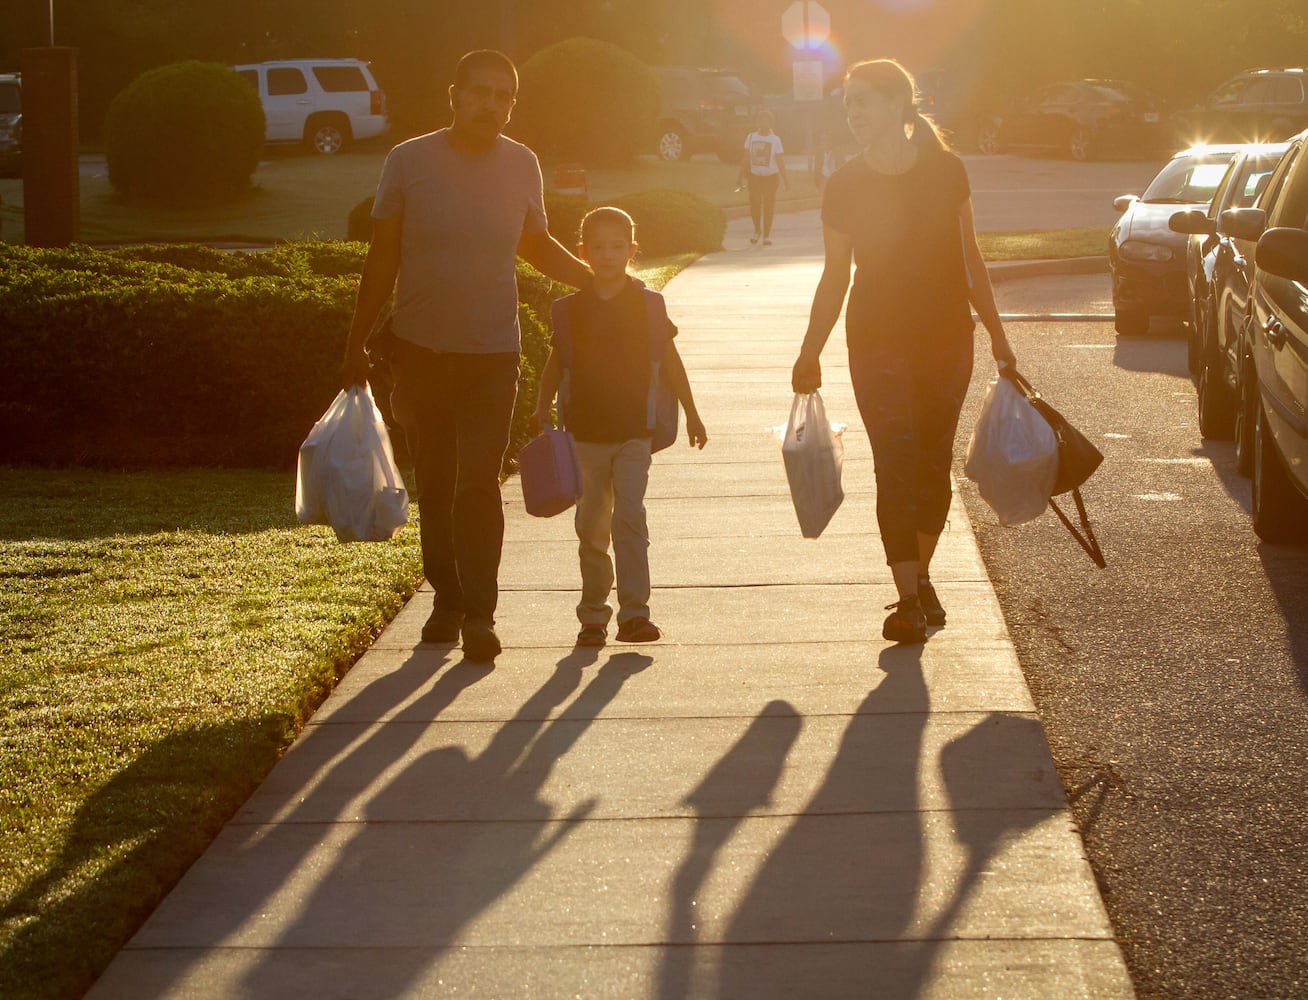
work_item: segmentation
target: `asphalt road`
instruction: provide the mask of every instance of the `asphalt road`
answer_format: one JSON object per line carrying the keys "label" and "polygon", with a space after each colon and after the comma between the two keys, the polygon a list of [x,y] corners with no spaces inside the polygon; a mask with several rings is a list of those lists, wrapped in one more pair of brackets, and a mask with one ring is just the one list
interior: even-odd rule
{"label": "asphalt road", "polygon": [[[1260,545],[1249,525],[1250,486],[1235,470],[1232,446],[1199,438],[1181,327],[1156,324],[1152,338],[1120,339],[1105,320],[1037,320],[1008,322],[1021,368],[1036,386],[1103,450],[1107,458],[1083,493],[1109,565],[1097,570],[1050,512],[1022,527],[1002,528],[969,483],[960,488],[1141,998],[1308,998],[1308,600],[1308,548]],[[1106,277],[1026,279],[998,289],[1004,312],[1111,317]],[[981,402],[989,370],[982,354],[960,433],[960,455]]]}

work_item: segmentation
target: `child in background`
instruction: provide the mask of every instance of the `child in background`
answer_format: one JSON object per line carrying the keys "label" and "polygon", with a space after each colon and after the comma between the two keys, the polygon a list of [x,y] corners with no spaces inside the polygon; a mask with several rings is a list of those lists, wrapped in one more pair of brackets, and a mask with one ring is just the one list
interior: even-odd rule
{"label": "child in background", "polygon": [[[651,460],[651,430],[646,421],[651,378],[650,322],[646,296],[653,294],[631,278],[627,271],[637,249],[633,218],[618,208],[602,207],[590,211],[582,221],[580,256],[589,263],[595,277],[590,285],[563,300],[568,316],[572,363],[563,405],[564,424],[574,437],[582,478],[582,495],[577,503],[575,519],[583,590],[576,610],[581,629],[576,640],[579,646],[604,646],[613,610],[608,598],[616,580],[618,598],[617,641],[650,642],[661,638],[661,631],[650,619],[649,541],[644,500]],[[682,405],[690,446],[703,449],[707,436],[693,399],[684,366],[672,338],[677,330],[668,320],[667,339],[659,374]],[[535,430],[549,421],[551,406],[564,377],[557,339],[541,377],[539,401],[531,419]]]}

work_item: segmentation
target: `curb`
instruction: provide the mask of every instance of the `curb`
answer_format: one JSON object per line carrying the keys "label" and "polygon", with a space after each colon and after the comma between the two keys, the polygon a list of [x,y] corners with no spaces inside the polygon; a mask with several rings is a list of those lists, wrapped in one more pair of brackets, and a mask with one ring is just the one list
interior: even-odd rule
{"label": "curb", "polygon": [[989,263],[987,267],[992,283],[1035,277],[1107,274],[1109,270],[1107,255],[1059,259],[1018,261],[1006,261]]}

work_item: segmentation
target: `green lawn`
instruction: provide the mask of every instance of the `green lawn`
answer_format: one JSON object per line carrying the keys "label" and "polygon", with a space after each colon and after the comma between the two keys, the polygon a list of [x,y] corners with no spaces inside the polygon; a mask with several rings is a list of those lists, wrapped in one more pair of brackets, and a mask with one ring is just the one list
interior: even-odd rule
{"label": "green lawn", "polygon": [[196,471],[127,474],[0,468],[0,997],[77,997],[259,782],[315,706],[417,587],[422,575],[415,523],[390,543],[342,545],[328,528],[297,526],[293,511],[294,475],[283,473]]}

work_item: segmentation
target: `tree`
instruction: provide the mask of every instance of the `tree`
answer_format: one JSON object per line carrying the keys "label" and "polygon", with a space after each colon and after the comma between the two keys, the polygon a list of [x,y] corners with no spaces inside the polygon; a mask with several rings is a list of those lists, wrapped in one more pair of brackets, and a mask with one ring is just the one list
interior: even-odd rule
{"label": "tree", "polygon": [[649,69],[639,59],[617,46],[587,38],[573,38],[543,49],[522,65],[518,104],[510,128],[545,158],[574,159],[593,164],[627,162],[650,146],[659,107],[658,85]]}

